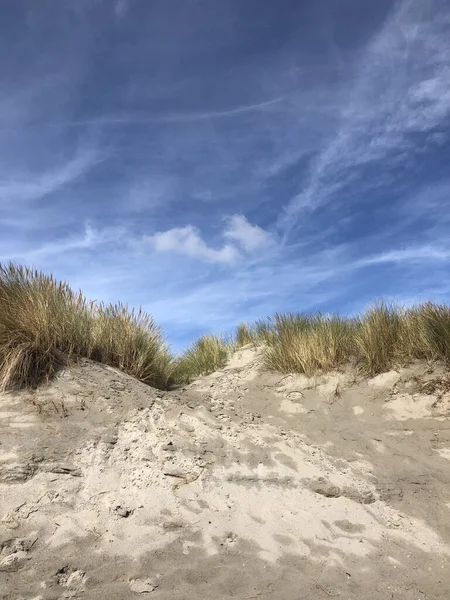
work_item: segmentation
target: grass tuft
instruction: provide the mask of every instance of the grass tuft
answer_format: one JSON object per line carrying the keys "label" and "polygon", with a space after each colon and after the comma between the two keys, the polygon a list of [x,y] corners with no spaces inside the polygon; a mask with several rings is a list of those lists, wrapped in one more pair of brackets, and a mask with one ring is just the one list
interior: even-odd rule
{"label": "grass tuft", "polygon": [[272,325],[272,319],[268,318],[267,320],[261,319],[252,324],[242,323],[238,325],[235,336],[237,348],[249,344],[260,345],[269,343],[274,337],[274,333]]}
{"label": "grass tuft", "polygon": [[204,335],[193,344],[179,359],[175,368],[174,375],[175,381],[179,383],[186,383],[197,377],[204,376],[224,367],[228,358],[235,347],[234,343],[216,335]]}
{"label": "grass tuft", "polygon": [[352,339],[353,323],[336,316],[317,315],[312,317],[305,315],[296,315],[289,313],[285,315],[275,314],[273,336],[265,349],[265,363],[270,369],[286,373],[292,372],[303,373],[309,376],[319,371],[331,370],[338,367],[348,359],[352,351]]}
{"label": "grass tuft", "polygon": [[423,346],[419,349],[421,353],[431,359],[440,359],[444,361],[448,367],[450,364],[450,307],[445,305],[439,305],[430,303],[426,303],[418,310],[419,314],[419,328]]}
{"label": "grass tuft", "polygon": [[241,347],[250,344],[254,344],[257,338],[256,333],[252,327],[246,323],[241,323],[237,326],[235,338],[236,338],[236,343],[237,347]]}
{"label": "grass tuft", "polygon": [[362,371],[371,376],[409,362],[414,359],[441,360],[450,366],[450,307],[428,303],[405,309],[380,302],[354,319],[335,316],[307,315],[288,313],[283,315],[277,314],[271,324],[270,334],[266,336],[265,360],[268,367],[277,371],[302,373],[309,375],[337,368],[349,361],[356,361]]}
{"label": "grass tuft", "polygon": [[369,309],[359,317],[355,333],[355,344],[364,370],[371,375],[388,370],[402,354],[400,342],[404,317],[397,308],[380,303]]}
{"label": "grass tuft", "polygon": [[53,377],[60,368],[68,364],[75,357],[90,358],[118,368],[152,386],[166,388],[170,383],[173,370],[172,359],[158,328],[146,313],[130,311],[123,305],[97,305],[86,300],[80,292],[75,292],[65,283],[56,282],[53,277],[25,267],[10,264],[0,266],[0,390],[34,386]]}
{"label": "grass tuft", "polygon": [[171,384],[173,371],[173,358],[165,342],[160,329],[154,322],[153,318],[141,309],[137,311],[119,303],[110,305],[101,304],[95,308],[92,332],[92,348],[90,357],[99,362],[113,366],[133,376],[145,384],[165,390]]}

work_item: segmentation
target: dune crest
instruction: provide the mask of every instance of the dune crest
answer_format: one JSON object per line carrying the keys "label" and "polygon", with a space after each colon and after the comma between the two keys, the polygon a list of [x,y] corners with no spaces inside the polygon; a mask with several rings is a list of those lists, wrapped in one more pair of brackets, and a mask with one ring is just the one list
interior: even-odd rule
{"label": "dune crest", "polygon": [[418,361],[411,367],[370,380],[357,377],[351,370],[310,377],[269,373],[262,370],[260,352],[247,346],[237,351],[225,368],[173,392],[157,391],[114,369],[86,360],[62,372],[52,383],[33,392],[13,392],[1,394],[0,433],[0,597],[31,600],[57,598],[133,598],[146,593],[155,598],[309,598],[447,598],[450,591],[449,463],[450,437],[448,426],[450,394],[445,372],[438,367],[431,371]]}

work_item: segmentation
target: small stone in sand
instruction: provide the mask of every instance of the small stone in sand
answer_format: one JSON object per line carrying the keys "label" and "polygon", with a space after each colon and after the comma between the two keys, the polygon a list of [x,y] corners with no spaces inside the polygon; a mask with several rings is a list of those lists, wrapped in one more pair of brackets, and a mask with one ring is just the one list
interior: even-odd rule
{"label": "small stone in sand", "polygon": [[129,583],[131,591],[142,594],[146,593],[150,593],[156,590],[160,585],[149,578],[145,579],[129,579]]}

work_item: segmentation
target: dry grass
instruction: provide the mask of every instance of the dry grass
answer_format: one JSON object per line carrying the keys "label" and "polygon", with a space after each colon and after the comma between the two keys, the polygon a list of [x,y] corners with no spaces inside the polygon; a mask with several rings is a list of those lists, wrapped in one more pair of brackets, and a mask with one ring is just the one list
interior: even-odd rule
{"label": "dry grass", "polygon": [[165,344],[160,331],[151,318],[143,312],[135,313],[120,305],[100,306],[87,301],[80,293],[74,293],[66,283],[58,283],[52,277],[36,271],[11,264],[7,266],[0,266],[0,389],[4,390],[19,387],[32,387],[54,376],[58,369],[68,364],[73,357],[91,358],[121,369],[129,374],[150,385],[165,388],[170,384],[173,370],[172,358]]}
{"label": "dry grass", "polygon": [[405,311],[405,329],[403,333],[404,343],[410,350],[410,352],[415,358],[436,359],[442,360],[448,365],[450,365],[450,306],[426,303],[422,305]]}
{"label": "dry grass", "polygon": [[371,375],[385,371],[390,369],[400,357],[403,349],[400,343],[402,327],[404,322],[404,315],[396,307],[379,304],[369,309],[359,317],[354,337],[357,355],[364,370]]}
{"label": "dry grass", "polygon": [[99,362],[113,366],[135,377],[143,383],[166,390],[172,384],[174,367],[173,358],[163,337],[160,329],[154,322],[152,317],[140,309],[136,311],[121,304],[107,305],[101,304],[95,307],[92,334],[93,343],[90,357]]}
{"label": "dry grass", "polygon": [[177,383],[186,383],[197,377],[203,376],[211,373],[225,366],[227,360],[235,347],[233,340],[227,340],[221,336],[211,335],[204,335],[193,344],[180,358],[177,362],[174,374],[174,378]]}
{"label": "dry grass", "polygon": [[266,366],[271,369],[285,373],[295,372],[310,375],[338,368],[350,362],[357,364],[363,372],[373,375],[408,362],[415,358],[431,360],[441,360],[450,365],[450,307],[429,303],[406,309],[382,303],[378,303],[354,319],[333,315],[277,314],[272,318],[257,321],[253,324],[241,323],[237,328],[233,339],[228,340],[214,335],[203,336],[187,350],[177,362],[174,377],[175,382],[185,382],[222,368],[230,355],[235,349],[248,344],[263,346]]}
{"label": "dry grass", "polygon": [[237,347],[241,347],[249,344],[253,344],[257,342],[257,337],[254,330],[251,326],[244,322],[245,323],[241,323],[237,326],[236,333],[236,343]]}
{"label": "dry grass", "polygon": [[286,373],[295,372],[309,375],[337,368],[351,361],[357,363],[363,372],[372,375],[406,364],[414,359],[441,360],[450,366],[450,306],[428,303],[405,309],[383,303],[378,303],[356,318],[345,318],[334,316],[293,314],[276,314],[274,318],[267,321],[262,329],[263,335],[257,335],[254,326],[250,328],[255,343],[263,343],[265,347],[265,364],[271,369]]}
{"label": "dry grass", "polygon": [[272,319],[268,318],[267,320],[261,319],[252,324],[244,323],[239,324],[236,330],[235,341],[236,346],[239,347],[249,344],[260,345],[264,345],[273,341],[275,335],[272,323]]}
{"label": "dry grass", "polygon": [[286,373],[291,372],[303,373],[309,376],[319,371],[335,369],[348,360],[352,353],[354,324],[350,321],[335,316],[329,317],[320,314],[312,317],[301,315],[286,314],[288,315],[276,315],[273,324],[274,337],[267,346],[265,352],[265,363],[272,369]]}
{"label": "dry grass", "polygon": [[88,302],[80,292],[75,292],[65,283],[58,283],[49,275],[11,264],[0,268],[0,390],[32,386],[50,378],[74,357],[86,357],[120,369],[151,386],[166,389],[175,383],[183,383],[222,368],[235,348],[251,343],[264,347],[265,363],[271,369],[285,373],[295,372],[309,375],[338,368],[349,361],[356,362],[365,373],[372,375],[406,363],[414,359],[439,360],[450,366],[450,306],[427,303],[406,309],[380,303],[355,318],[287,313],[250,324],[240,323],[232,340],[213,335],[203,336],[176,361],[170,353],[159,328],[146,312],[130,310],[122,304],[107,305]]}

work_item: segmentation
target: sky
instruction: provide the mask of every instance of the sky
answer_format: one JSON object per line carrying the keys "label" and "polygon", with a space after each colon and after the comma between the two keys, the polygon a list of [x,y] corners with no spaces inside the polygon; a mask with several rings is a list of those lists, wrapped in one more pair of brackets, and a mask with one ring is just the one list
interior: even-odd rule
{"label": "sky", "polygon": [[354,314],[379,299],[407,305],[429,299],[439,302],[450,301],[450,0],[167,0],[0,0],[0,263],[11,261],[49,272],[98,301],[119,301],[148,310],[162,327],[174,349],[179,351],[204,332],[227,332],[242,320],[250,321],[284,311]]}

